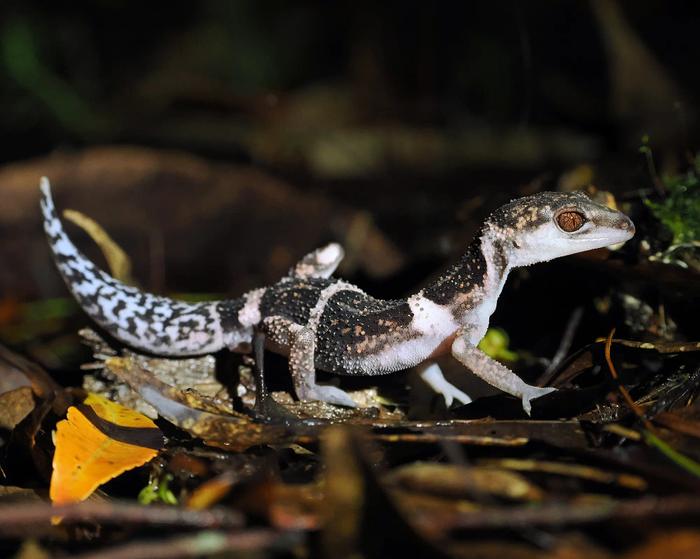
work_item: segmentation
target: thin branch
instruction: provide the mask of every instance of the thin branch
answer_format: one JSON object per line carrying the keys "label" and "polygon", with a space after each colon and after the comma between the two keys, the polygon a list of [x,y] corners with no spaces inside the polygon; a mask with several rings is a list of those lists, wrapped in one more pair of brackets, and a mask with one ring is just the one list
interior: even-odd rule
{"label": "thin branch", "polygon": [[187,535],[155,540],[145,540],[101,549],[76,556],[76,559],[170,559],[228,554],[232,552],[259,551],[279,546],[289,547],[295,543],[296,538],[289,538],[290,534],[285,534],[267,529],[255,529],[244,532],[230,533],[215,531],[205,531]]}
{"label": "thin branch", "polygon": [[43,502],[16,503],[0,506],[0,534],[13,534],[22,529],[31,529],[33,533],[53,530],[51,523],[52,518],[60,517],[63,523],[91,521],[112,524],[134,524],[202,528],[239,528],[244,525],[243,516],[236,512],[220,508],[199,511],[175,507],[151,505],[147,506],[122,502],[87,502],[55,507]]}

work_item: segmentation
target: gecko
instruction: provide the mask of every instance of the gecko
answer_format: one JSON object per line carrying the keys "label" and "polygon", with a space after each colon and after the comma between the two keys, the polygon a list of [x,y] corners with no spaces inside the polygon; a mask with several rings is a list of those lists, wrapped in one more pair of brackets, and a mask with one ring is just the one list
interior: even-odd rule
{"label": "gecko", "polygon": [[461,257],[434,281],[408,297],[388,300],[372,297],[357,286],[332,276],[344,255],[341,245],[334,242],[307,254],[278,283],[249,291],[238,298],[196,303],[179,301],[125,285],[97,267],[77,249],[65,232],[54,205],[48,179],[43,177],[40,183],[44,227],[56,265],[67,286],[87,315],[116,339],[132,348],[163,356],[192,356],[216,352],[225,348],[235,352],[250,352],[254,334],[263,333],[266,349],[287,356],[294,390],[299,401],[318,400],[342,406],[357,406],[350,396],[339,387],[316,383],[316,370],[342,375],[380,375],[417,367],[428,384],[445,398],[447,406],[455,399],[468,404],[470,397],[446,380],[434,359],[449,352],[464,367],[494,387],[521,400],[523,409],[530,415],[531,401],[556,389],[529,385],[503,364],[486,355],[477,346],[487,329],[510,270],[552,259],[625,242],[635,234],[634,223],[623,213],[594,202],[585,193],[542,192],[513,200],[491,213]]}

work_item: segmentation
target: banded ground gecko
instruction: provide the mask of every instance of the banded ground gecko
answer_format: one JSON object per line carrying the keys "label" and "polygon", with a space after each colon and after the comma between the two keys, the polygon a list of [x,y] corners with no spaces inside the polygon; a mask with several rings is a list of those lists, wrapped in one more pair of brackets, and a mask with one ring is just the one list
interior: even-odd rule
{"label": "banded ground gecko", "polygon": [[382,375],[420,365],[423,378],[450,403],[454,399],[467,403],[470,397],[446,381],[433,359],[448,352],[469,370],[493,386],[520,399],[525,412],[530,413],[530,401],[555,389],[528,385],[504,365],[492,359],[477,348],[511,269],[626,241],[634,235],[634,223],[624,214],[594,202],[582,193],[544,192],[512,201],[492,213],[462,257],[433,283],[405,299],[381,300],[332,275],[344,255],[340,245],[333,243],[305,255],[278,283],[249,291],[240,298],[200,303],[188,303],[150,294],[117,281],[82,255],[67,236],[53,204],[48,178],[41,178],[44,227],[59,270],[68,287],[87,314],[111,335],[133,348],[164,356],[189,356],[215,352],[223,348],[239,352],[249,352],[255,331],[263,332],[267,348],[287,356],[296,396],[302,400],[318,400],[345,406],[355,406],[349,395],[337,387],[316,384],[316,369],[343,375]]}

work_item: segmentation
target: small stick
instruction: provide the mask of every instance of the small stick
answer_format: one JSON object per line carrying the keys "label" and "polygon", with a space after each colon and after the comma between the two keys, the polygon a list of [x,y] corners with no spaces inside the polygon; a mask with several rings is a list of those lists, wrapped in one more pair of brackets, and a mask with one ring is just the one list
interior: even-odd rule
{"label": "small stick", "polygon": [[630,409],[641,421],[646,429],[653,433],[657,432],[649,420],[645,416],[643,411],[636,405],[627,389],[621,382],[618,374],[611,359],[611,345],[615,331],[614,327],[610,332],[606,340],[604,351],[605,358],[611,375],[618,385],[618,389]]}

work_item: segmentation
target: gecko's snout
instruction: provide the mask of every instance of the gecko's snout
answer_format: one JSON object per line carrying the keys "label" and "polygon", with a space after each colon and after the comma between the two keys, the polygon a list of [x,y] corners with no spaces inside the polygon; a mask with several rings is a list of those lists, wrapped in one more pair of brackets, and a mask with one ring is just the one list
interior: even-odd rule
{"label": "gecko's snout", "polygon": [[627,216],[623,214],[620,214],[619,220],[617,224],[617,227],[622,230],[627,232],[629,234],[629,238],[633,237],[636,231],[635,226],[631,219]]}

